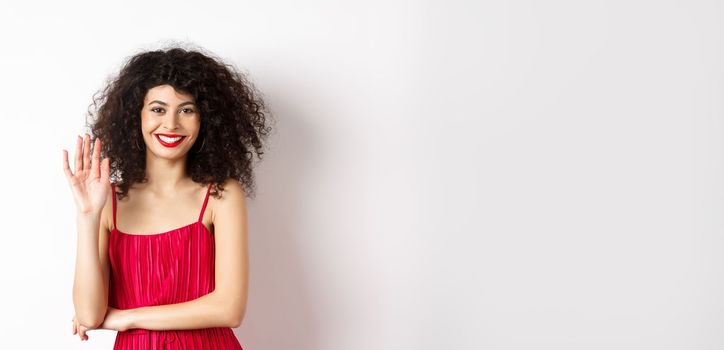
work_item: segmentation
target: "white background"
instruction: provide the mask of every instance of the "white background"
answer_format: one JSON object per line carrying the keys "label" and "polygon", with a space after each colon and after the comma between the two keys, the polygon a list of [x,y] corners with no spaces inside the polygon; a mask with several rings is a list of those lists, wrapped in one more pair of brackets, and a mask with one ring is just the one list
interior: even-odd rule
{"label": "white background", "polygon": [[218,54],[245,71],[266,97],[278,120],[268,153],[257,169],[257,198],[250,202],[250,290],[247,317],[235,332],[245,350],[491,349],[724,349],[724,293],[722,152],[724,72],[723,4],[715,1],[305,1],[267,2],[115,2],[3,4],[0,10],[0,106],[2,161],[2,241],[0,245],[0,338],[4,349],[111,349],[116,332],[93,330],[87,343],[71,335],[72,287],[76,239],[74,206],[62,169],[62,149],[73,149],[75,137],[84,131],[85,112],[92,95],[129,55],[169,40],[190,41]]}

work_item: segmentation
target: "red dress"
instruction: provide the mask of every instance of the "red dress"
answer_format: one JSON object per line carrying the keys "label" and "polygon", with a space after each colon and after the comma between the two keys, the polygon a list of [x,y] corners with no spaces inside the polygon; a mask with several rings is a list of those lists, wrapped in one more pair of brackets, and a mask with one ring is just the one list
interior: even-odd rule
{"label": "red dress", "polygon": [[[109,306],[119,309],[125,309],[177,303],[193,300],[213,291],[215,284],[214,236],[201,221],[207,204],[211,185],[209,185],[198,220],[193,223],[165,232],[153,234],[131,234],[118,231],[116,224],[116,197],[115,186],[112,186],[114,227],[110,234],[108,250],[111,269],[109,279]],[[126,349],[138,350],[154,349],[238,349],[243,350],[230,327],[180,330],[149,330],[137,328],[117,333],[113,350]]]}

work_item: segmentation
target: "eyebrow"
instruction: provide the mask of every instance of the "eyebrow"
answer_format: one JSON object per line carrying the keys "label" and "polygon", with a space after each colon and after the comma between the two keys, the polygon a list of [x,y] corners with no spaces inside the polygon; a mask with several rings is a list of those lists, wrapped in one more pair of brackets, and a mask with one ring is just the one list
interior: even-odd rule
{"label": "eyebrow", "polygon": [[[162,104],[160,105],[168,106],[168,104],[162,101],[158,100],[156,100],[149,102],[148,105],[155,103]],[[179,107],[190,104],[195,104],[191,101],[187,101],[180,104],[179,103]]]}

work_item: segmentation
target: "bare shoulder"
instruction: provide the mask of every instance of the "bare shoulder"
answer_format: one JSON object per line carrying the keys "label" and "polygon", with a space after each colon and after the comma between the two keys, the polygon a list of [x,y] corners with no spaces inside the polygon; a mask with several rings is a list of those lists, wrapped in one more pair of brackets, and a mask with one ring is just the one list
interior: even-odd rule
{"label": "bare shoulder", "polygon": [[221,194],[222,198],[216,200],[223,202],[228,198],[230,202],[231,201],[242,199],[245,199],[246,194],[240,182],[232,178],[229,178],[222,183],[223,191]]}
{"label": "bare shoulder", "polygon": [[221,194],[221,198],[209,197],[210,204],[212,208],[212,219],[213,225],[218,231],[225,232],[232,232],[241,231],[246,224],[247,213],[246,202],[246,194],[241,184],[236,179],[227,179],[223,184],[224,189]]}
{"label": "bare shoulder", "polygon": [[209,204],[212,205],[214,212],[237,211],[245,208],[246,193],[240,182],[232,178],[229,178],[222,183],[223,189],[221,193],[221,198],[217,198],[213,196],[209,196]]}

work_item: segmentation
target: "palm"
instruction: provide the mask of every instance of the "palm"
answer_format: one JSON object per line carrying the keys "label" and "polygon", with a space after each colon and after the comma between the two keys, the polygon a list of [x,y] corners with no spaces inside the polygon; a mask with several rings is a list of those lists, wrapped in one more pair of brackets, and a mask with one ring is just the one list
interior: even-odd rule
{"label": "palm", "polygon": [[64,150],[64,170],[76,204],[78,211],[82,213],[99,213],[104,205],[110,188],[109,173],[109,159],[107,158],[100,160],[101,146],[102,148],[100,139],[96,138],[91,155],[90,144],[90,136],[86,134],[82,140],[79,135],[77,142],[75,161],[75,172],[71,171],[68,160],[68,152]]}

